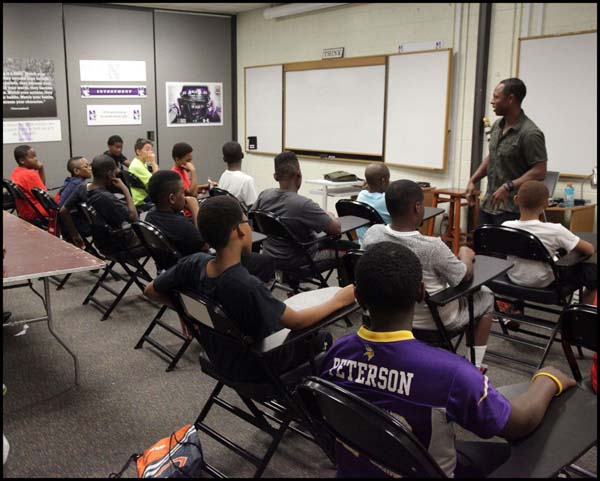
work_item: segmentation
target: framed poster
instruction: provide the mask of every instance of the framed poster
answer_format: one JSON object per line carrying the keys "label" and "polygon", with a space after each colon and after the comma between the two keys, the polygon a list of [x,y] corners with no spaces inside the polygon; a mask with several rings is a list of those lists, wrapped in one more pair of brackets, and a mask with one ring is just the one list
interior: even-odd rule
{"label": "framed poster", "polygon": [[166,109],[167,127],[206,126],[223,126],[222,112],[223,108],[222,91],[222,83],[206,82],[166,82]]}
{"label": "framed poster", "polygon": [[116,125],[142,125],[141,112],[141,105],[86,105],[87,126]]}
{"label": "framed poster", "polygon": [[48,117],[57,117],[54,64],[53,60],[32,58],[4,58],[3,63],[3,118],[25,118]]}

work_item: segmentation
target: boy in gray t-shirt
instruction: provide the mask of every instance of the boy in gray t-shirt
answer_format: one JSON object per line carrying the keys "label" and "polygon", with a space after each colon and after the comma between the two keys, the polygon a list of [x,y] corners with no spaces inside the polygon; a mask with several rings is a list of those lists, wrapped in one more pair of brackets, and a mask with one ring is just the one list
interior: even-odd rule
{"label": "boy in gray t-shirt", "polygon": [[[471,278],[474,253],[470,248],[464,246],[459,250],[458,259],[440,238],[424,236],[417,230],[423,220],[424,211],[422,190],[416,183],[408,180],[400,180],[390,184],[385,194],[386,205],[393,221],[388,225],[374,225],[366,232],[361,246],[367,251],[372,245],[385,241],[400,243],[411,249],[419,257],[423,270],[423,281],[426,291],[431,295],[449,286],[455,286],[464,280]],[[476,366],[486,370],[482,363],[492,322],[493,294],[488,288],[484,287],[473,295],[474,313],[477,323],[474,331]],[[438,309],[442,322],[451,336],[463,330],[469,320],[467,298],[461,298],[445,305]],[[432,316],[425,302],[416,303],[413,325],[415,329],[435,331],[436,327]]]}

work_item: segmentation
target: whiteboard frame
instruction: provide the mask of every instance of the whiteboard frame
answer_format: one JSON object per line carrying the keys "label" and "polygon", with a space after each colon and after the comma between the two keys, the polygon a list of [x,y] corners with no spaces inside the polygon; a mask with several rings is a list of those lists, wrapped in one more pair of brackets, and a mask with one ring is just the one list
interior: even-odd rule
{"label": "whiteboard frame", "polygon": [[284,134],[285,108],[285,98],[284,94],[285,90],[284,80],[285,82],[284,68],[285,64],[275,63],[276,64],[271,64],[248,66],[244,67],[244,152],[248,154],[256,154],[277,155],[281,152],[272,152],[257,150],[247,150],[247,140],[248,136],[247,125],[247,70],[257,68],[281,66],[282,86],[281,94],[282,100],[282,121],[281,142],[282,150],[284,147]]}
{"label": "whiteboard frame", "polygon": [[[537,40],[549,38],[563,37],[570,36],[588,34],[597,33],[597,29],[589,29],[591,30],[586,30],[574,32],[569,32],[557,34],[552,34],[533,36],[523,37],[519,37],[518,42],[517,51],[516,66],[516,70],[515,77],[519,78],[519,71],[521,55],[521,47],[522,41],[533,40]],[[562,173],[562,171],[559,175],[559,179],[569,178],[582,179],[586,179],[590,178],[592,174],[585,175],[581,174],[576,174]],[[597,158],[596,163],[597,165]]]}
{"label": "whiteboard frame", "polygon": [[387,58],[398,56],[421,54],[433,52],[441,52],[446,51],[448,54],[448,68],[446,84],[446,94],[444,131],[443,152],[442,167],[426,167],[419,165],[405,164],[399,163],[387,162],[386,158],[387,150],[386,136],[387,130],[387,117],[388,95],[390,68],[389,70],[389,59],[386,63],[386,89],[385,98],[386,102],[384,116],[384,149],[383,156],[385,165],[436,172],[443,172],[447,169],[448,141],[450,136],[449,123],[450,99],[452,85],[453,59],[453,48],[447,48],[445,49],[432,49],[392,54],[387,55]]}

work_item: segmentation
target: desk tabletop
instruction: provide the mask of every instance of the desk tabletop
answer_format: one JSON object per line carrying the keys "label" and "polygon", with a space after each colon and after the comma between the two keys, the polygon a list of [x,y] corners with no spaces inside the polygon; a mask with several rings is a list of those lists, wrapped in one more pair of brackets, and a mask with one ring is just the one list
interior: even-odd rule
{"label": "desk tabletop", "polygon": [[38,278],[99,269],[105,267],[105,262],[43,230],[3,210],[3,245],[6,250],[4,262],[4,272],[3,279],[5,283],[9,283]]}
{"label": "desk tabletop", "polygon": [[259,232],[253,230],[252,233],[252,243],[259,243],[265,240],[267,237],[266,235]]}
{"label": "desk tabletop", "polygon": [[[560,468],[573,462],[597,442],[597,396],[593,393],[578,386],[566,391],[558,397],[553,399],[540,425],[528,437],[511,443],[511,457],[488,477],[548,478],[555,477]],[[509,399],[513,399],[527,390],[529,382],[508,386],[500,387],[496,389]]]}
{"label": "desk tabletop", "polygon": [[574,211],[592,208],[596,206],[596,204],[594,203],[589,203],[591,204],[587,204],[578,206],[569,207],[559,206],[548,207],[544,210],[549,211]]}
{"label": "desk tabletop", "polygon": [[458,298],[469,294],[477,290],[482,286],[491,280],[507,272],[514,264],[506,260],[494,257],[482,255],[476,255],[474,259],[473,268],[473,276],[471,280],[460,284],[454,287],[449,287],[429,297],[429,301],[435,304],[444,305]]}
{"label": "desk tabletop", "polygon": [[430,207],[426,206],[425,208],[424,206],[424,214],[423,221],[425,221],[442,213],[445,212],[445,209],[441,208],[434,207]]}

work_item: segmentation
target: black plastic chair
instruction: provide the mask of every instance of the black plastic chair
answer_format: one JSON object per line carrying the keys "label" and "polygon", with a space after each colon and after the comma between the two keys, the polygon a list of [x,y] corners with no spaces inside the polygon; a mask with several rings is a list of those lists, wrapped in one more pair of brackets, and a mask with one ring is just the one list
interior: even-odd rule
{"label": "black plastic chair", "polygon": [[[278,287],[295,294],[302,290],[300,283],[304,282],[312,284],[322,288],[328,287],[328,279],[337,266],[336,259],[329,259],[315,262],[307,250],[310,246],[320,241],[320,238],[306,242],[301,242],[286,226],[277,215],[270,212],[259,210],[253,210],[248,213],[248,217],[253,222],[255,230],[272,238],[286,243],[295,250],[302,253],[300,261],[294,260],[290,263],[275,259],[276,269],[282,273],[289,287],[279,281],[274,282],[271,290]],[[321,274],[327,272],[326,277]]]}
{"label": "black plastic chair", "polygon": [[375,208],[368,204],[357,200],[341,199],[336,202],[335,206],[338,217],[349,216],[356,216],[369,220],[370,222],[365,228],[376,224],[385,224],[385,222]]}
{"label": "black plastic chair", "polygon": [[[437,331],[417,329],[412,330],[415,337],[416,338],[435,346],[440,347],[455,353],[464,335],[465,330],[449,333],[446,329],[439,314],[438,305],[429,300],[430,296],[426,293],[425,301],[431,313],[433,319],[436,325]],[[364,250],[352,250],[347,252],[343,259],[345,270],[348,275],[348,283],[355,283],[355,268],[358,261],[365,252]],[[368,318],[364,316],[363,321],[368,327],[369,323]],[[452,338],[457,338],[455,344],[452,343]]]}
{"label": "black plastic chair", "polygon": [[[131,241],[138,238],[131,228],[114,229],[108,226],[97,213],[94,207],[85,203],[81,203],[77,207],[91,227],[94,246],[107,262],[104,272],[83,301],[84,306],[90,302],[103,313],[101,320],[106,320],[120,301],[132,284],[135,283],[143,293],[146,286],[140,280],[152,281],[151,275],[143,268],[150,258],[148,251],[141,245],[131,247]],[[117,292],[105,283],[108,274],[114,272],[113,268],[118,263],[125,271],[127,275],[122,277],[118,275],[126,282],[121,290]],[[108,306],[93,296],[100,287],[115,296],[114,301]]]}
{"label": "black plastic chair", "polygon": [[7,210],[11,213],[13,213],[16,208],[16,205],[15,200],[11,192],[4,186],[3,187],[3,210]]}
{"label": "black plastic chair", "polygon": [[[292,333],[287,329],[280,330],[258,342],[241,332],[235,323],[226,316],[219,305],[208,300],[197,292],[185,290],[171,293],[174,305],[189,331],[208,352],[226,353],[229,357],[243,352],[245,365],[251,365],[257,381],[239,381],[222,374],[223,368],[213,362],[206,353],[200,353],[201,371],[218,381],[195,423],[196,427],[237,454],[256,467],[253,477],[260,477],[288,428],[308,440],[315,442],[322,447],[328,444],[319,438],[319,432],[314,429],[302,407],[293,396],[292,386],[298,383],[304,375],[315,374],[314,363],[308,361],[282,374],[278,373],[269,356],[291,344],[304,341],[315,333],[310,330]],[[203,422],[214,404],[219,406],[271,436],[271,441],[264,455],[260,458]],[[243,410],[218,396],[225,385],[233,389],[250,412]],[[329,316],[331,321],[349,315],[357,306],[350,305]],[[213,466],[205,462],[204,469],[213,476],[225,476]],[[228,359],[218,361],[226,364],[236,359]],[[258,405],[268,408],[271,412],[260,409]],[[332,453],[326,451],[332,460]]]}
{"label": "black plastic chair", "polygon": [[[147,198],[148,194],[146,185],[134,174],[126,170],[120,170],[120,176],[131,192],[131,188],[135,188],[142,189],[145,193]],[[149,210],[155,205],[150,202],[144,202],[136,206],[137,212],[144,212]]]}
{"label": "black plastic chair", "polygon": [[228,191],[224,189],[217,187],[211,187],[209,190],[209,196],[211,197],[225,195],[235,199],[240,205],[243,211],[246,216],[248,213],[248,206],[246,206],[244,202],[240,201],[238,198]]}
{"label": "black plastic chair", "polygon": [[560,321],[561,325],[561,342],[564,353],[576,381],[581,385],[591,390],[589,377],[584,380],[572,350],[573,345],[596,352],[598,351],[598,314],[596,306],[584,304],[578,304],[569,306],[562,312]]}
{"label": "black plastic chair", "polygon": [[[561,326],[560,316],[563,308],[570,304],[574,292],[578,290],[581,298],[583,287],[577,264],[560,269],[552,256],[536,236],[524,230],[505,226],[483,225],[476,229],[473,236],[476,253],[502,257],[511,256],[540,262],[549,265],[554,273],[555,281],[545,288],[525,287],[512,283],[506,274],[490,282],[487,286],[495,293],[495,309],[494,316],[500,318],[501,333],[493,330],[490,334],[507,340],[534,347],[543,351],[542,359],[536,364],[488,349],[485,354],[506,360],[510,360],[537,370],[541,368]],[[543,344],[514,334],[510,334],[502,319],[508,319],[550,331],[549,335],[521,328],[517,332],[544,340]],[[497,305],[498,301],[508,302],[523,310],[523,314],[500,312]],[[525,308],[555,314],[557,320],[548,320],[525,314]],[[560,306],[560,310],[551,308],[547,306]]]}
{"label": "black plastic chair", "polygon": [[18,216],[23,219],[22,214],[19,210],[19,204],[16,199],[22,200],[30,206],[36,214],[36,218],[27,221],[45,230],[48,230],[48,225],[49,221],[48,217],[43,214],[19,186],[10,180],[8,179],[3,179],[3,185],[15,200],[15,206]]}
{"label": "black plastic chair", "polygon": [[[141,349],[145,341],[153,346],[170,359],[166,372],[170,372],[176,365],[193,339],[187,332],[182,333],[176,329],[162,321],[161,318],[168,307],[162,306],[151,322],[142,336],[135,345],[135,349]],[[177,250],[173,248],[159,228],[147,222],[141,221],[137,221],[132,224],[132,228],[144,246],[148,250],[156,265],[157,275],[176,264],[181,257],[181,255]],[[150,336],[151,332],[158,325],[184,341],[182,346],[175,353]]]}
{"label": "black plastic chair", "polygon": [[[443,471],[427,450],[405,425],[389,413],[356,395],[328,381],[310,375],[296,390],[296,394],[308,412],[309,416],[314,423],[324,427],[333,437],[378,464],[402,477],[417,478],[443,478],[447,477]],[[362,473],[352,473],[359,478]]]}

